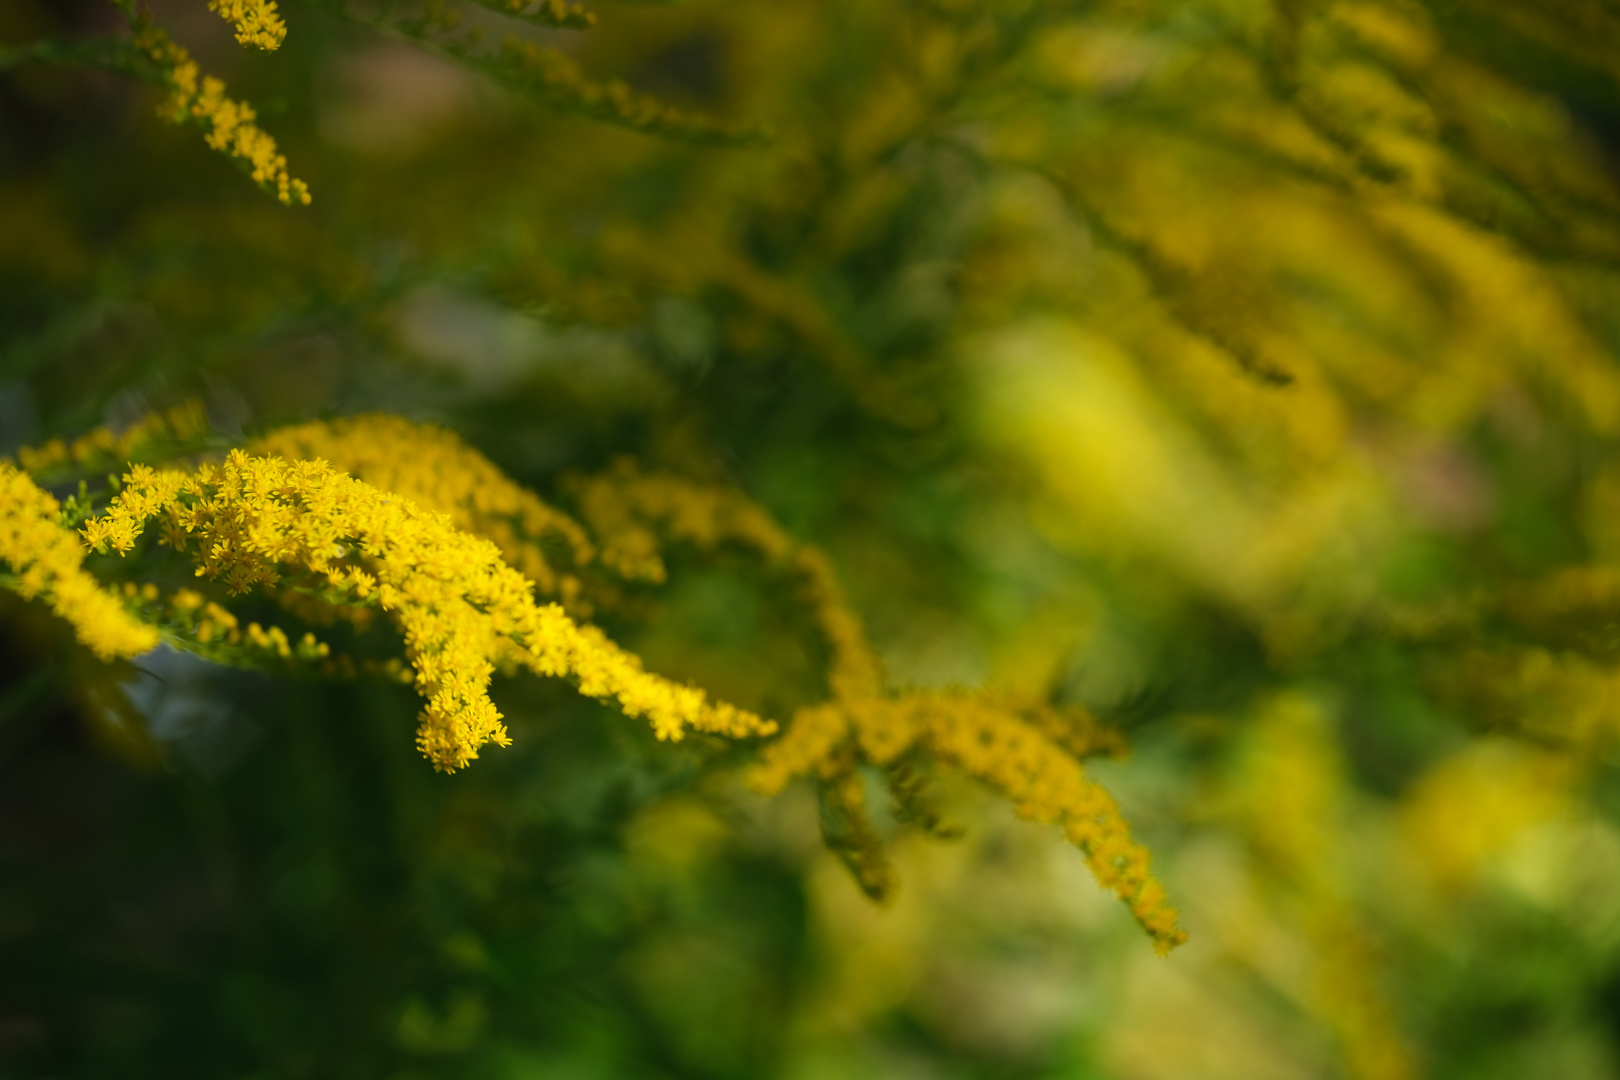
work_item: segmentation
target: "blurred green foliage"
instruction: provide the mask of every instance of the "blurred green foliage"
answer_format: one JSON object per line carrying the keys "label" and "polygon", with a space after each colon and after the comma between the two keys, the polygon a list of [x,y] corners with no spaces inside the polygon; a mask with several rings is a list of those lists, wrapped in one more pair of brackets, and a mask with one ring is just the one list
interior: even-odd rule
{"label": "blurred green foliage", "polygon": [[[299,419],[381,410],[449,425],[536,492],[567,502],[565,477],[624,456],[745,491],[833,556],[898,685],[998,685],[1085,707],[1127,732],[1134,756],[1095,765],[1154,854],[1193,940],[1159,961],[1071,850],[947,773],[933,778],[962,840],[943,844],[872,793],[901,884],[891,904],[871,905],[824,847],[810,790],[763,801],[742,789],[739,748],[697,739],[673,746],[562,686],[508,679],[496,691],[516,744],[446,778],[411,748],[412,693],[379,680],[333,683],[228,670],[169,653],[103,666],[40,608],[8,596],[0,724],[0,1077],[283,1077],[1494,1077],[1620,1075],[1620,683],[1615,633],[1620,621],[1620,15],[1607,0],[1259,0],[603,2],[583,31],[480,4],[288,0],[281,48],[249,52],[200,0],[153,2],[151,17],[257,113],[314,201],[282,207],[189,129],[158,121],[161,74],[129,58],[129,29],[105,0],[6,0],[0,7],[0,453],[199,398],[226,440]],[[632,593],[603,624],[659,670],[777,716],[813,697],[822,659],[768,576],[742,557],[675,551],[667,590]]]}

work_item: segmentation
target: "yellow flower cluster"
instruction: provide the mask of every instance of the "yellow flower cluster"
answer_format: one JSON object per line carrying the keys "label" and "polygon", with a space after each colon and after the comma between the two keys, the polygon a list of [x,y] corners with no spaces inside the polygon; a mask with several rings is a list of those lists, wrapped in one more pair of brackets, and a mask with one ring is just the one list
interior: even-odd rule
{"label": "yellow flower cluster", "polygon": [[238,620],[234,614],[215,602],[210,601],[194,590],[182,588],[175,593],[171,599],[172,606],[192,623],[199,641],[205,644],[222,635],[232,642],[239,641]]}
{"label": "yellow flower cluster", "polygon": [[[204,646],[218,639],[231,644],[245,643],[283,659],[324,659],[330,656],[329,646],[317,640],[312,633],[306,632],[296,644],[277,626],[263,627],[257,622],[250,622],[244,630],[235,614],[191,589],[176,590],[168,604],[181,623]],[[154,586],[147,585],[143,591],[143,597],[149,601],[157,599],[158,593]],[[126,585],[126,594],[133,589],[133,585]]]}
{"label": "yellow flower cluster", "polygon": [[60,524],[60,506],[56,499],[11,465],[0,463],[0,557],[16,576],[8,585],[25,598],[43,597],[49,601],[54,612],[73,626],[79,639],[102,659],[135,656],[159,644],[158,632],[134,619],[116,596],[104,588],[81,566],[85,553],[77,535]]}
{"label": "yellow flower cluster", "polygon": [[279,48],[285,38],[287,28],[278,13],[275,0],[209,0],[208,8],[234,25],[238,44],[257,47],[269,51]]}
{"label": "yellow flower cluster", "polygon": [[560,594],[566,602],[576,594],[580,585],[573,576],[553,571],[538,543],[553,537],[566,545],[576,566],[591,562],[595,551],[583,528],[574,519],[511,480],[481,454],[446,429],[387,415],[365,415],[328,422],[311,422],[280,429],[248,444],[250,452],[299,460],[322,459],[372,485],[449,515],[456,527],[495,542],[506,561],[534,581],[544,594]]}
{"label": "yellow flower cluster", "polygon": [[190,479],[186,473],[175,470],[155,470],[147,465],[133,465],[123,478],[124,487],[114,498],[107,514],[89,519],[82,528],[84,543],[92,550],[103,553],[110,549],[120,555],[126,555],[131,551],[144,528],[146,520],[175,504]]}
{"label": "yellow flower cluster", "polygon": [[722,543],[737,543],[760,554],[769,564],[784,566],[798,578],[800,595],[829,651],[829,682],[836,696],[871,695],[882,687],[881,667],[866,642],[859,618],[850,610],[829,559],[818,548],[797,543],[767,512],[735,492],[666,474],[645,474],[626,459],[602,475],[574,479],[570,488],[601,546],[600,551],[578,522],[506,477],[494,464],[447,429],[387,415],[365,415],[331,421],[316,421],[276,430],[249,443],[249,452],[298,460],[323,459],[370,484],[449,515],[455,526],[496,543],[506,561],[532,579],[542,592],[573,600],[582,586],[574,576],[553,570],[539,544],[548,539],[563,543],[577,568],[595,561],[623,576],[662,583],[666,576],[659,534],[709,550]]}
{"label": "yellow flower cluster", "polygon": [[38,448],[23,447],[17,451],[17,461],[25,471],[35,474],[58,465],[67,464],[92,467],[105,463],[119,467],[154,442],[181,442],[192,439],[208,430],[206,414],[200,402],[192,400],[167,410],[151,412],[118,434],[105,427],[96,429],[70,442],[55,437]]}
{"label": "yellow flower cluster", "polygon": [[510,741],[487,692],[496,659],[510,659],[542,675],[573,676],[586,696],[616,700],[626,715],[646,715],[660,739],[680,739],[688,728],[735,737],[771,733],[776,726],[732,705],[709,702],[702,691],[655,677],[593,627],[576,625],[556,604],[537,606],[528,580],[503,562],[495,545],[457,529],[450,519],[334,470],[324,461],[289,462],[237,450],[220,465],[204,464],[191,474],[135,466],[105,514],[85,524],[86,542],[127,552],[152,516],[164,515],[168,543],[196,551],[199,576],[222,580],[235,593],[275,583],[289,567],[325,576],[331,587],[364,596],[372,591],[404,635],[418,690],[427,700],[418,731],[418,746],[438,769],[450,771],[467,765],[486,741],[505,746]]}
{"label": "yellow flower cluster", "polygon": [[160,106],[159,115],[173,123],[198,122],[208,128],[204,138],[209,146],[240,161],[257,184],[274,191],[283,204],[307,204],[312,200],[306,183],[288,175],[286,160],[271,137],[256,125],[256,112],[247,104],[225,97],[225,84],[213,76],[202,76],[191,54],[143,16],[135,19],[135,46],[158,70],[170,94]]}
{"label": "yellow flower cluster", "polygon": [[[921,748],[994,787],[1011,800],[1022,818],[1061,825],[1068,839],[1082,850],[1099,882],[1120,897],[1163,954],[1186,939],[1162,886],[1150,875],[1148,852],[1135,842],[1111,795],[1087,778],[1078,759],[1081,753],[1115,750],[1118,743],[1098,729],[1095,747],[1085,746],[1086,721],[1070,724],[1043,703],[1025,703],[981,693],[916,691],[902,696],[833,701],[800,710],[782,738],[766,747],[750,779],[761,793],[774,794],[797,776],[817,773],[832,785],[853,774],[855,755],[874,765],[889,766],[913,748]],[[1042,730],[1065,729],[1068,749]],[[846,813],[857,809],[846,795]]]}

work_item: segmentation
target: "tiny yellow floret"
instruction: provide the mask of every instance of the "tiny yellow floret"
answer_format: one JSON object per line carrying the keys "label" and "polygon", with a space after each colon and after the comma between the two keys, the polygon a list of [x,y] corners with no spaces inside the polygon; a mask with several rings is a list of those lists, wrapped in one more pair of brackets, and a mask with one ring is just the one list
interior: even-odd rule
{"label": "tiny yellow floret", "polygon": [[208,8],[234,25],[238,44],[257,47],[269,51],[279,48],[286,36],[286,27],[279,15],[274,0],[209,0]]}

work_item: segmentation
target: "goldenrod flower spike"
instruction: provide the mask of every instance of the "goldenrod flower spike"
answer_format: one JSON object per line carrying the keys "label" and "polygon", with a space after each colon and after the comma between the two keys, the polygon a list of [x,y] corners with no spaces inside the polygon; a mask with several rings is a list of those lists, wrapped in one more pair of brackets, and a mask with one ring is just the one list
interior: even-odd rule
{"label": "goldenrod flower spike", "polygon": [[117,596],[102,587],[82,566],[85,550],[77,534],[60,524],[60,506],[56,499],[11,465],[0,463],[0,557],[17,576],[9,586],[25,598],[43,597],[49,601],[53,611],[73,626],[80,641],[104,660],[138,655],[159,644],[159,632],[132,617]]}
{"label": "goldenrod flower spike", "polygon": [[286,34],[286,27],[279,15],[274,0],[209,0],[208,8],[234,25],[238,43],[247,46],[254,46],[267,51],[273,51],[281,46]]}
{"label": "goldenrod flower spike", "polygon": [[[1077,756],[1084,751],[1082,730],[1070,729],[1066,747],[1042,730],[1051,720],[1040,716],[1041,704],[1022,708],[986,694],[919,691],[898,697],[832,701],[798,711],[783,737],[766,747],[751,775],[751,786],[767,795],[779,791],[798,775],[815,774],[830,782],[848,770],[851,746],[868,762],[884,767],[915,747],[921,747],[1004,793],[1026,819],[1061,825],[1068,839],[1081,849],[1100,884],[1119,895],[1162,954],[1186,940],[1162,886],[1150,875],[1148,854],[1133,838],[1111,795],[1086,777]],[[1117,744],[1098,730],[1095,749],[1113,750]],[[1034,724],[1020,714],[1035,713]]]}
{"label": "goldenrod flower spike", "polygon": [[327,422],[317,421],[280,429],[249,443],[250,452],[304,460],[320,458],[374,486],[416,501],[419,505],[448,514],[457,527],[495,542],[507,562],[533,580],[543,594],[561,594],[566,601],[579,588],[576,581],[553,570],[537,542],[554,536],[566,544],[576,566],[591,562],[595,550],[581,525],[507,477],[495,465],[449,430],[388,415],[364,415]]}
{"label": "goldenrod flower spike", "polygon": [[511,658],[539,674],[576,677],[582,694],[616,701],[628,716],[646,716],[661,739],[680,739],[688,728],[736,737],[772,733],[776,725],[724,703],[710,703],[702,691],[653,676],[593,627],[576,625],[556,604],[536,605],[528,579],[504,563],[495,545],[456,528],[450,519],[332,469],[325,461],[286,461],[236,450],[219,466],[204,464],[192,475],[133,467],[105,515],[85,523],[87,541],[127,548],[152,516],[164,515],[169,542],[194,551],[199,575],[224,581],[233,593],[275,584],[289,567],[326,575],[335,585],[370,590],[403,632],[418,691],[427,699],[418,730],[418,746],[439,770],[452,771],[469,763],[485,743],[507,744],[510,740],[487,691],[495,658]]}
{"label": "goldenrod flower spike", "polygon": [[271,137],[256,125],[256,114],[250,105],[225,97],[225,84],[217,78],[201,75],[197,64],[186,50],[142,15],[133,17],[135,47],[157,68],[170,94],[160,106],[159,115],[173,123],[197,122],[206,127],[205,143],[243,163],[254,181],[274,193],[283,204],[308,204],[311,200],[307,184],[288,175],[286,160]]}

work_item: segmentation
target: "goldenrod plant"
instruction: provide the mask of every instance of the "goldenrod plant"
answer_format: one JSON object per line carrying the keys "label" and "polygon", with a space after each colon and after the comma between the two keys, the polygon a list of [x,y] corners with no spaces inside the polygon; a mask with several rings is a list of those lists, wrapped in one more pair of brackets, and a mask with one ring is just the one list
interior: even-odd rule
{"label": "goldenrod plant", "polygon": [[943,0],[722,3],[717,0],[12,0],[0,10],[0,866],[0,1076],[1229,1077],[1620,1077],[1620,817],[1614,760],[1620,725],[1620,16],[1606,0]]}
{"label": "goldenrod plant", "polygon": [[[778,724],[648,672],[594,626],[576,624],[558,603],[536,604],[537,582],[513,569],[479,526],[487,521],[517,554],[529,553],[547,592],[561,585],[531,540],[516,540],[502,513],[520,512],[531,537],[560,525],[582,567],[597,549],[620,573],[663,578],[656,530],[706,546],[733,539],[780,560],[795,547],[775,522],[746,500],[672,478],[641,476],[623,463],[609,476],[581,483],[589,519],[602,531],[594,545],[575,521],[519,488],[449,433],[383,416],[271,432],[260,443],[295,446],[305,455],[291,460],[235,450],[192,471],[131,465],[99,508],[87,491],[66,511],[14,466],[7,466],[18,527],[4,557],[24,598],[44,595],[84,643],[105,659],[136,657],[163,643],[217,659],[208,645],[224,626],[235,644],[238,622],[221,604],[187,587],[163,605],[153,583],[126,586],[127,604],[84,574],[84,550],[127,557],[138,550],[148,525],[161,522],[161,542],[195,563],[194,573],[234,596],[272,588],[310,604],[381,609],[397,627],[424,706],[416,745],[440,772],[466,767],[486,744],[504,747],[512,741],[488,690],[498,662],[576,681],[582,694],[614,701],[627,716],[647,716],[659,740],[681,740],[690,729],[741,741],[777,734]],[[769,745],[752,783],[772,795],[798,776],[816,772],[836,785],[844,812],[864,816],[856,759],[887,767],[918,744],[1007,793],[1025,818],[1062,823],[1103,884],[1122,897],[1162,952],[1186,939],[1112,799],[1085,777],[1075,757],[1093,748],[1084,739],[1071,751],[1009,705],[974,694],[886,694],[880,670],[820,553],[802,547],[793,562],[805,577],[811,620],[827,636],[833,703],[800,709],[787,735]],[[860,845],[855,868],[863,886],[880,897],[890,884],[874,842]],[[249,624],[248,643],[286,660],[293,655],[285,631]],[[324,671],[351,671],[307,630],[298,655]],[[379,472],[393,481],[383,488],[334,469],[320,448],[365,474]],[[75,443],[80,447],[135,446],[131,439],[97,431]],[[59,448],[23,449],[20,456],[46,468],[67,453]],[[1049,728],[1067,725],[1043,703],[1034,702]],[[160,416],[134,425],[141,433],[163,425]],[[67,517],[85,517],[75,539]],[[238,658],[251,663],[261,655],[248,648]],[[566,579],[579,603],[581,580]]]}

